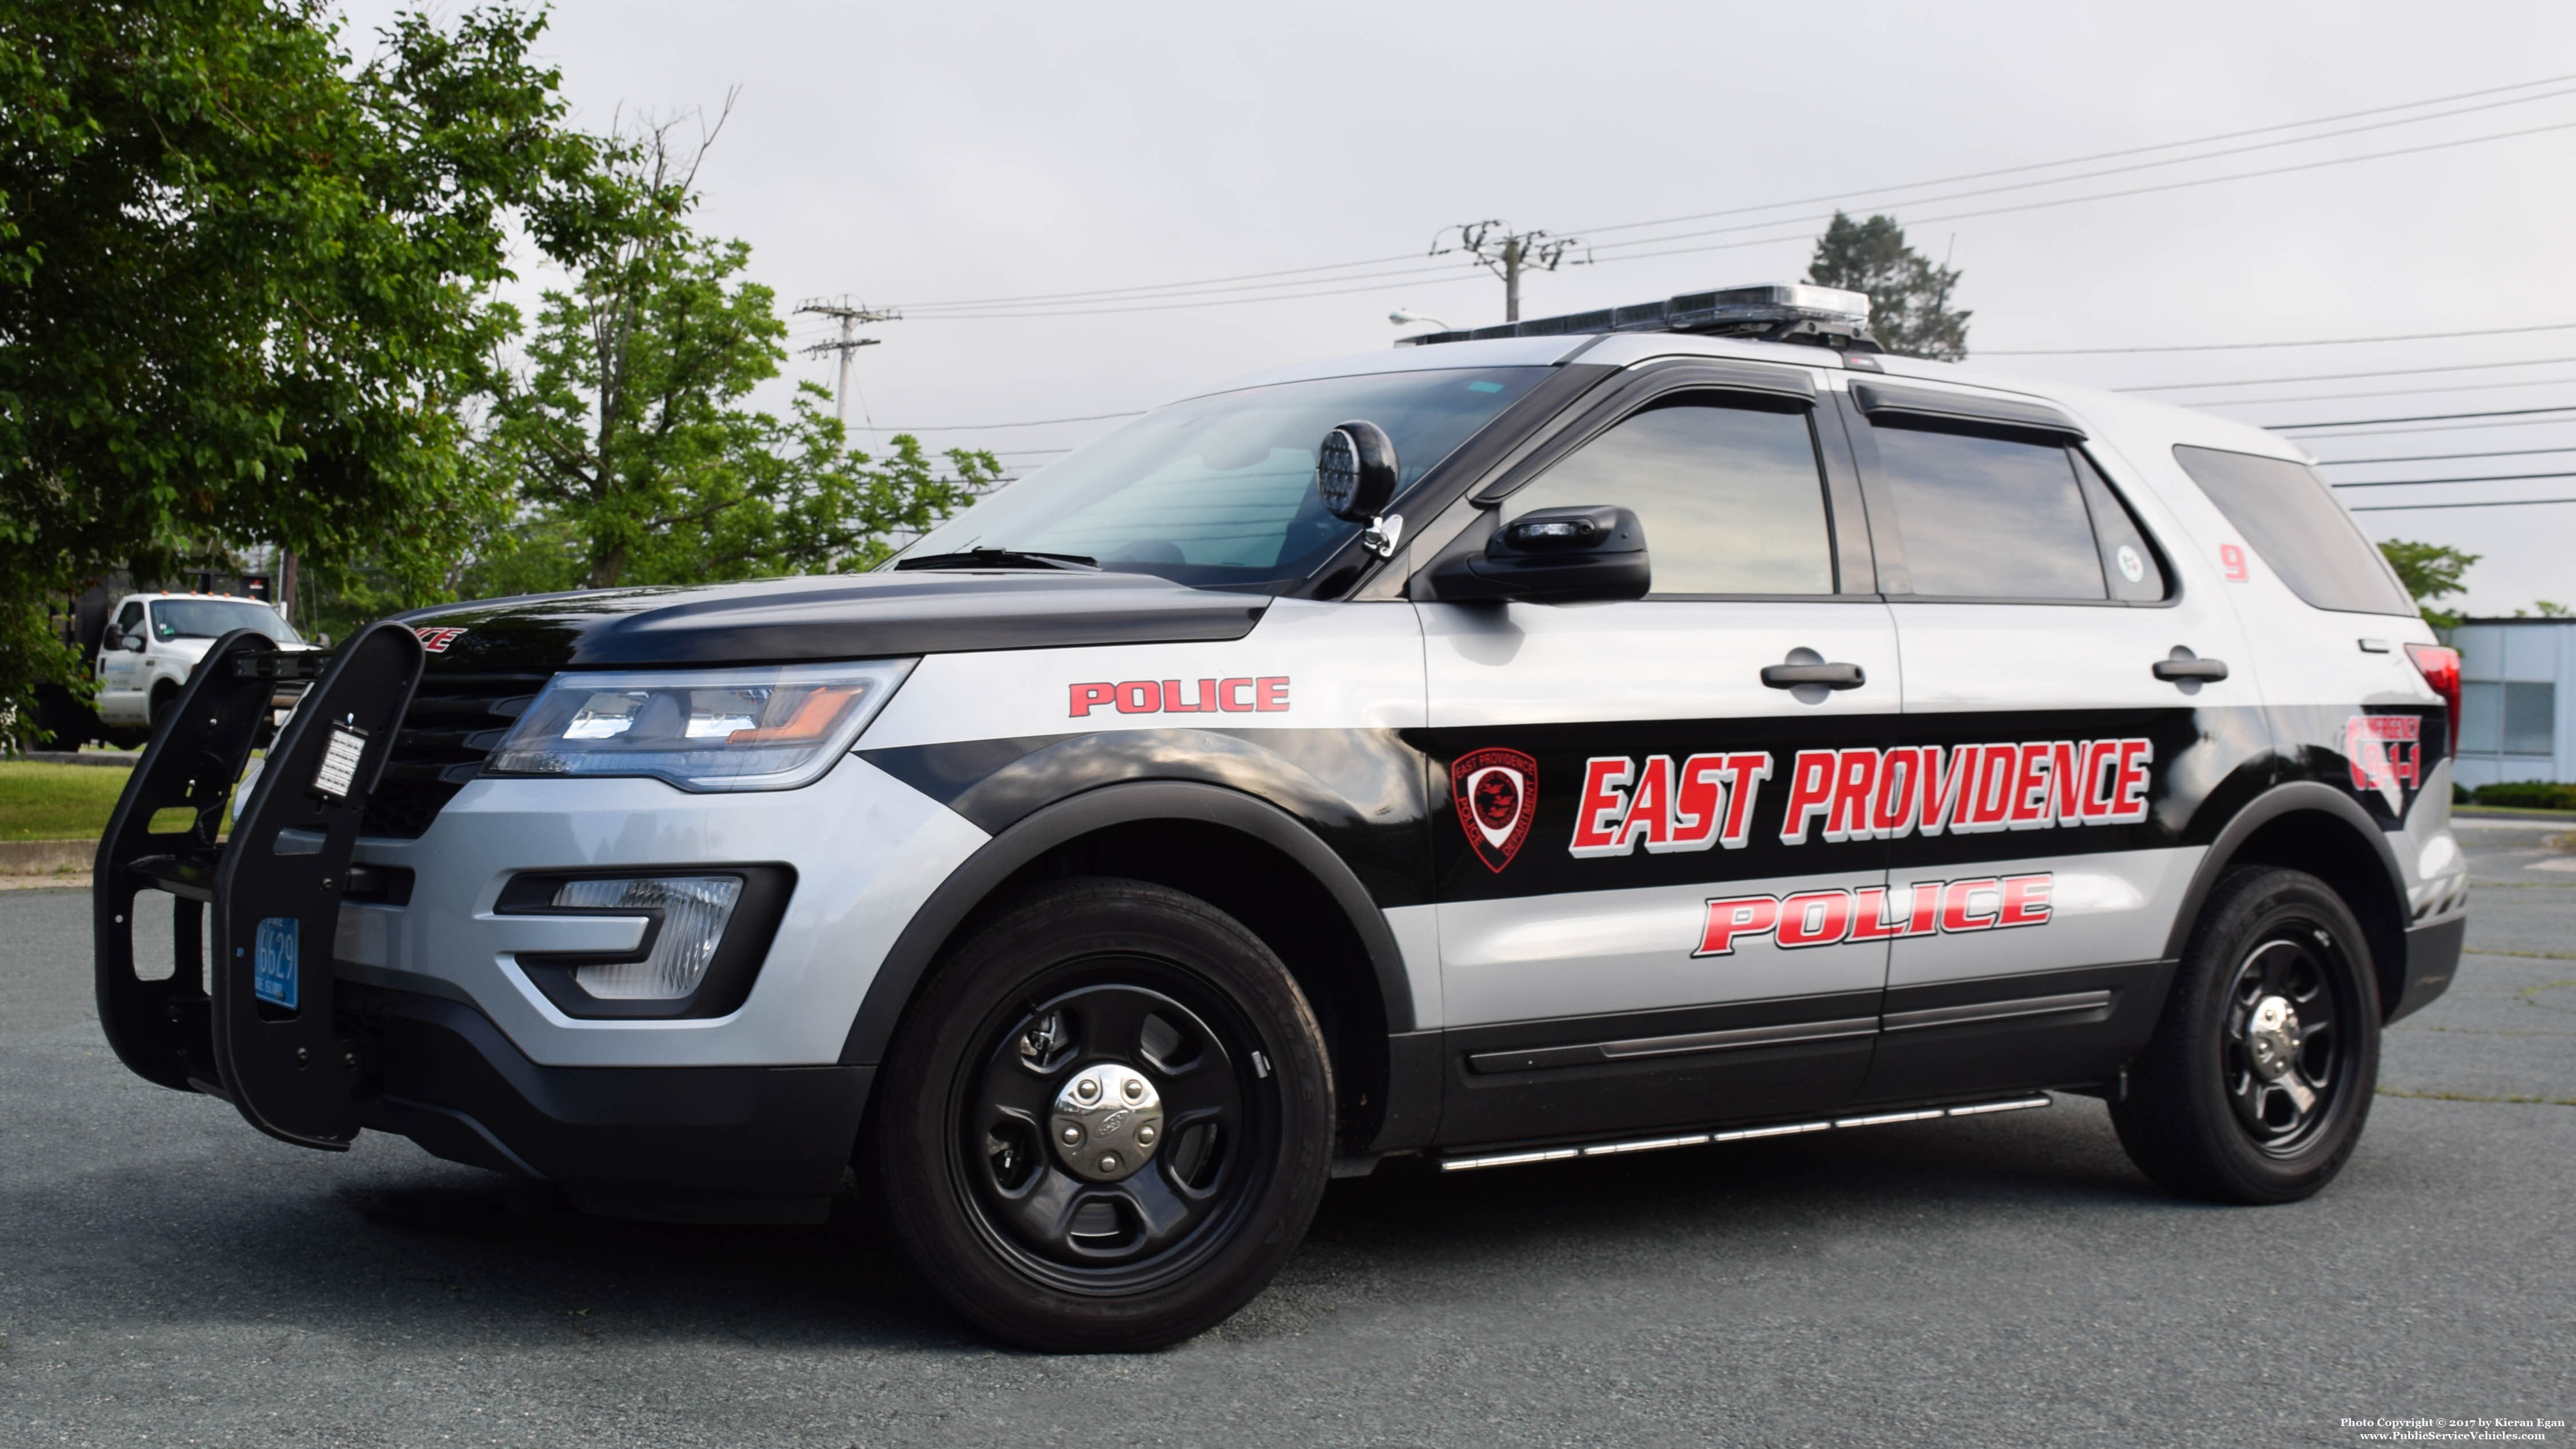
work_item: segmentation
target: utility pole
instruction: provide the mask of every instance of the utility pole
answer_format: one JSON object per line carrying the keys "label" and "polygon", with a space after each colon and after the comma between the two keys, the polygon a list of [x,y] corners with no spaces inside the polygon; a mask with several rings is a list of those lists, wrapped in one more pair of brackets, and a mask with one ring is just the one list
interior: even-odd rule
{"label": "utility pole", "polygon": [[[1527,270],[1555,271],[1571,249],[1584,245],[1580,238],[1556,237],[1540,229],[1515,233],[1505,221],[1490,219],[1445,229],[1435,237],[1431,257],[1463,250],[1504,281],[1506,293],[1506,322],[1520,321],[1520,279]],[[1444,246],[1441,241],[1455,231],[1459,239],[1455,246]],[[1579,265],[1589,261],[1588,256],[1573,263]]]}
{"label": "utility pole", "polygon": [[878,344],[880,339],[857,336],[856,329],[860,324],[900,320],[901,313],[890,310],[873,310],[854,304],[846,295],[836,302],[823,299],[810,300],[795,309],[799,314],[810,313],[838,318],[840,325],[839,337],[809,346],[802,351],[809,356],[835,351],[839,356],[839,373],[836,391],[836,418],[846,425],[846,410],[852,354],[859,348]]}

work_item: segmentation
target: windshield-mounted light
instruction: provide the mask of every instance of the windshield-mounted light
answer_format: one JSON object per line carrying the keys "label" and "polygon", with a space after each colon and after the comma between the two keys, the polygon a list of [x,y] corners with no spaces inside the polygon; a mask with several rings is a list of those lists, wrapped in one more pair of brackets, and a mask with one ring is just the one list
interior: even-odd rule
{"label": "windshield-mounted light", "polygon": [[482,773],[497,776],[650,776],[691,792],[793,789],[818,779],[849,748],[918,662],[915,658],[840,663],[682,671],[567,672],[555,676],[488,758]]}

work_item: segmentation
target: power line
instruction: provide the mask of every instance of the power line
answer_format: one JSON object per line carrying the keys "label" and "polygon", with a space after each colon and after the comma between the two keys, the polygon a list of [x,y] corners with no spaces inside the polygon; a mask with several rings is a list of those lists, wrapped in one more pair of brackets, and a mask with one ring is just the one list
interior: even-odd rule
{"label": "power line", "polygon": [[[2424,116],[2374,123],[2305,137],[2289,138],[2224,150],[2075,174],[1911,199],[1901,205],[1920,206],[2067,183],[2222,158],[2256,151],[2304,144],[2396,126],[2413,125],[2496,108],[2562,98],[2576,91],[2559,91]],[[1775,222],[1747,222],[1724,228],[1604,244],[1598,250],[1647,245],[1781,224]],[[1899,203],[1882,199],[1860,204],[1862,209]],[[1742,211],[1778,209],[1763,207],[1738,209]],[[1596,232],[1615,228],[1594,228]]]}
{"label": "power line", "polygon": [[2519,481],[2576,477],[2576,471],[2470,476],[2450,478],[2340,482],[2330,485],[2336,488],[2408,487],[2503,481]]}
{"label": "power line", "polygon": [[2273,431],[2304,430],[2314,428],[2370,426],[2379,424],[2425,422],[2483,418],[2514,417],[2538,414],[2576,412],[2576,406],[2547,407],[2373,419],[2324,421],[2304,423],[2274,423],[2262,425]]}
{"label": "power line", "polygon": [[[1198,281],[1155,284],[1091,291],[910,304],[910,309],[919,314],[937,313],[949,317],[978,316],[1002,318],[1061,315],[1100,315],[1115,311],[1174,310],[1174,306],[1085,308],[1080,310],[1055,309],[1032,312],[959,311],[955,309],[1021,306],[1051,302],[1066,303],[1124,298],[1140,302],[1185,295],[1198,295],[1183,289],[1200,288],[1207,292],[1269,289],[1232,287],[1219,284],[1231,281],[1256,282],[1264,279],[1310,272],[1341,271],[1356,267],[1396,261],[1401,258],[1384,258],[1308,268],[1247,274],[1234,278],[1211,278]],[[2207,177],[2115,192],[2057,199],[1951,215],[1916,219],[1922,224],[2003,214],[2094,200],[2113,199],[2233,180],[2252,179],[2291,172],[2443,149],[2493,140],[2513,139],[2521,136],[2576,126],[2576,121],[2560,125],[2532,128],[2522,131],[2466,138],[2360,156],[2331,158],[2288,166],[2217,177]],[[1751,223],[1715,231],[1638,239],[1632,242],[1607,243],[1597,250],[1637,246],[1652,246],[1697,236],[1778,226],[1796,225],[1802,228],[1813,225],[1816,217]],[[1798,234],[1780,237],[1764,238],[1704,247],[1677,249],[1618,257],[1595,257],[1597,261],[1633,260],[1755,245],[1765,245],[1780,241],[1803,239]],[[1232,305],[1256,301],[1287,300],[1348,294],[1352,289],[1316,292],[1281,292],[1275,296],[1234,298],[1191,304],[1196,306]],[[2058,177],[2025,185],[2057,185],[2139,169],[2135,167],[2121,167],[2097,172]],[[1727,212],[1705,213],[1703,217],[1738,214],[1808,204],[1806,199],[1736,209]],[[1907,205],[1923,205],[2015,188],[1988,188],[1983,190],[1936,197],[1912,199]],[[2496,92],[2484,91],[2383,109],[2415,109],[2455,99],[2464,99]],[[2284,141],[2276,144],[2298,144],[2381,127],[2372,126]],[[1442,272],[1445,268],[1415,268],[1397,272],[1374,274],[1381,277],[1421,276]],[[1661,225],[1693,218],[1668,218],[1661,221],[1623,224],[1591,229],[1595,231],[1617,230],[1650,225]],[[2384,124],[2407,124],[2438,119],[2493,107],[2474,107],[2437,115]],[[2210,159],[2236,152],[2222,152],[2155,163],[2163,165]],[[2516,104],[2557,98],[2576,91],[2568,91],[2498,103]],[[2344,117],[2331,117],[2266,129],[2282,129],[2325,124]],[[2090,157],[2042,164],[2017,169],[2045,169],[2050,167],[2079,164]],[[1826,196],[1807,200],[1824,201],[1875,195],[1876,191],[1843,193],[1838,197]],[[1947,183],[1943,181],[1927,181],[1894,188],[1878,188],[1877,191],[1914,189]],[[2557,77],[2550,81],[2532,82],[2524,86],[2501,89],[2527,89],[2576,77]],[[2200,142],[2173,142],[2161,147],[2136,148],[2140,150],[2165,149]],[[1338,283],[1361,278],[1319,278],[1315,281]],[[1301,283],[1272,283],[1280,287],[1305,285]],[[2356,112],[2351,115],[2371,114],[2374,112]],[[2259,134],[2254,131],[2231,134]]]}
{"label": "power line", "polygon": [[2576,322],[2461,331],[2285,341],[2091,348],[2021,349],[1979,349],[1979,358],[2006,356],[2067,356],[2193,352],[2329,346],[2483,337],[2576,329]]}
{"label": "power line", "polygon": [[2311,401],[2454,394],[2463,392],[2538,387],[2576,383],[2576,377],[2522,381],[2454,384],[2387,390],[2371,390],[2325,394],[2304,394],[2266,398],[2192,399],[2187,405],[2195,408],[2261,406]]}
{"label": "power line", "polygon": [[2499,457],[2509,457],[2576,452],[2576,447],[2560,447],[2485,451],[2430,455],[2412,455],[2377,458],[2319,460],[2319,466],[2353,466],[2423,461],[2441,461]]}
{"label": "power line", "polygon": [[2494,362],[2269,378],[2244,379],[2199,383],[2173,383],[2116,388],[2111,391],[2125,393],[2140,393],[2237,386],[2246,386],[2420,375],[2576,362],[2576,355],[2503,362]]}
{"label": "power line", "polygon": [[[2572,129],[2576,129],[2576,120],[2550,125],[2348,157],[2329,158],[2286,166],[1963,212],[1913,218],[1908,225],[1928,225],[2160,193],[2424,153]],[[1094,316],[1311,299],[1383,290],[1372,286],[1305,292],[1284,292],[1258,297],[1219,297],[1202,301],[1017,312],[953,312],[930,314],[935,320],[1014,320],[1034,318]],[[1797,226],[1801,229],[1770,236],[1590,259],[1597,265],[1809,241],[1812,227],[1828,218],[1816,217],[1762,225]],[[1436,285],[1464,279],[1454,276],[1417,282],[1417,286]],[[1676,238],[1642,240],[1639,245]]]}
{"label": "power line", "polygon": [[[2417,154],[2576,128],[2576,121],[2348,157],[2332,158],[2265,169],[1994,208],[1910,219],[1907,225],[1916,226],[2010,214],[2097,201],[2127,198],[2225,182],[2255,179],[2354,163]],[[1699,253],[1795,240],[1795,235],[1784,236],[1595,259],[1597,264]]]}
{"label": "power line", "polygon": [[1141,416],[1145,410],[1133,410],[1099,415],[968,425],[879,425],[874,431],[885,433],[915,433],[931,431],[976,431],[1095,421]]}
{"label": "power line", "polygon": [[[2319,441],[2331,439],[2370,439],[2398,437],[2429,433],[2490,430],[2502,428],[2519,429],[2557,427],[2565,426],[2576,419],[2551,418],[2547,419],[2513,419],[2497,422],[2464,422],[2442,423],[2429,426],[2309,434],[2303,441]],[[2268,425],[2277,430],[2281,425]]]}
{"label": "power line", "polygon": [[1852,196],[1909,190],[2105,160],[2320,125],[2552,85],[2576,79],[2576,75],[2560,75],[2539,80],[2255,128],[2043,162],[1962,174],[1919,182],[1894,184],[1835,194],[1647,221],[1592,227],[1587,230],[1598,233],[1680,223],[1838,200]]}
{"label": "power line", "polygon": [[2527,506],[2576,503],[2576,498],[2548,498],[2536,499],[2488,501],[2456,503],[2439,503],[2362,506],[2351,508],[2351,512],[2380,511],[2408,511]]}

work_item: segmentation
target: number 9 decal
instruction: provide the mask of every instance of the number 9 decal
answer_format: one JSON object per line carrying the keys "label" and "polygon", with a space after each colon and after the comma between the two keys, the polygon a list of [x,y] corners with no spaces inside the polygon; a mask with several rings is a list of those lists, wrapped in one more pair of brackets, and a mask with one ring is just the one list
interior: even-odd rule
{"label": "number 9 decal", "polygon": [[2230,582],[2246,582],[2249,576],[2245,553],[2240,546],[2233,544],[2222,544],[2218,551],[2225,579]]}

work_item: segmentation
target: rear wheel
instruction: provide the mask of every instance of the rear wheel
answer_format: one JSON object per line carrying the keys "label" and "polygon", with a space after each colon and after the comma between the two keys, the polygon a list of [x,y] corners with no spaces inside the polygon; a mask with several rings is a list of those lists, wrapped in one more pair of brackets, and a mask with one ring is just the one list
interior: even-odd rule
{"label": "rear wheel", "polygon": [[2380,1017],[2371,958],[2359,922],[2324,881],[2295,870],[2250,867],[2227,874],[2212,893],[2181,962],[2156,1036],[2131,1070],[2128,1094],[2112,1108],[2113,1121],[2132,1160],[2155,1181],[2178,1193],[2224,1202],[2277,1203],[2307,1198],[2333,1179],[2356,1147],[2375,1089]]}
{"label": "rear wheel", "polygon": [[1261,1290],[1303,1236],[1329,1175],[1334,1103],[1324,1043],[1308,1005],[1277,955],[1233,919],[1197,898],[1144,882],[1093,878],[1055,884],[1024,898],[973,935],[924,990],[885,1065],[875,1149],[893,1223],[917,1263],[960,1311],[996,1336],[1046,1351],[1140,1350],[1175,1342],[1220,1322]]}

